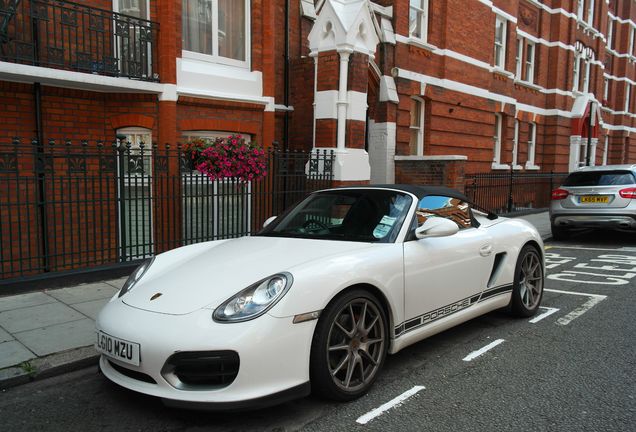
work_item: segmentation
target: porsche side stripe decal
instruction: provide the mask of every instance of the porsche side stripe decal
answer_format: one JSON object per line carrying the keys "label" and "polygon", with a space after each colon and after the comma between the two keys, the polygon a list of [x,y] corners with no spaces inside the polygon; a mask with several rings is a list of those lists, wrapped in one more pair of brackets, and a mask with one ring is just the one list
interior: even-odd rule
{"label": "porsche side stripe decal", "polygon": [[492,297],[511,292],[512,290],[512,285],[506,285],[485,290],[481,293],[466,298],[459,301],[442,307],[406,321],[395,327],[395,338],[399,337],[411,331],[453,314],[467,308],[472,305],[480,302]]}

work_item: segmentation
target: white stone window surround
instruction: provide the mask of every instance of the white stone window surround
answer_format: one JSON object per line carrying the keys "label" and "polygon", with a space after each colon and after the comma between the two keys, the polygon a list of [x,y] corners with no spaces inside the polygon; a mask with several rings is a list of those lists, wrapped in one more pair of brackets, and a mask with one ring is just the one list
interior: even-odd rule
{"label": "white stone window surround", "polygon": [[420,42],[426,43],[428,39],[429,4],[429,0],[410,0],[409,11],[409,37]]}
{"label": "white stone window surround", "polygon": [[614,21],[610,16],[608,19],[608,24],[607,39],[606,46],[607,50],[612,48],[613,38],[613,33]]}
{"label": "white stone window surround", "polygon": [[199,138],[208,139],[214,140],[218,138],[227,138],[231,135],[240,135],[247,143],[251,142],[251,135],[237,131],[225,131],[199,130],[186,130],[188,131],[183,131],[182,136],[188,140],[195,138]]}
{"label": "white stone window surround", "polygon": [[499,15],[496,15],[495,20],[494,52],[494,66],[503,70],[505,70],[506,54],[507,25],[507,20],[503,17]]}
{"label": "white stone window surround", "polygon": [[493,139],[493,154],[492,169],[510,169],[509,165],[501,164],[502,137],[503,129],[503,115],[499,113],[495,113],[495,119]]}
{"label": "white stone window surround", "polygon": [[[244,60],[227,57],[219,55],[219,37],[225,33],[219,27],[219,0],[187,0],[190,1],[205,1],[210,4],[212,16],[210,21],[212,38],[212,53],[210,54],[184,49],[182,51],[182,57],[211,63],[215,63],[248,69],[251,67],[251,2],[248,0],[232,0],[235,1],[245,1],[244,41],[245,45],[243,49]],[[182,35],[183,45],[187,47],[185,24],[182,27]],[[181,10],[184,23],[188,17],[185,10]],[[185,2],[184,0],[183,6],[185,9]]]}
{"label": "white stone window surround", "polygon": [[515,61],[515,75],[517,80],[522,80],[522,68],[523,54],[524,38],[517,36],[517,47]]}
{"label": "white stone window surround", "polygon": [[514,118],[514,133],[513,140],[512,159],[512,163],[513,169],[518,170],[523,169],[518,163],[519,141],[519,120]]}
{"label": "white stone window surround", "polygon": [[603,100],[607,101],[609,97],[609,79],[608,77],[604,77],[604,85],[603,96]]}
{"label": "white stone window surround", "polygon": [[536,134],[537,128],[536,123],[530,121],[529,125],[528,140],[528,145],[527,160],[525,166],[526,170],[538,170],[541,168],[535,164],[536,146]]}
{"label": "white stone window surround", "polygon": [[[411,141],[408,143],[411,150],[415,149],[415,154],[411,153],[412,156],[422,156],[424,153],[424,139],[425,117],[426,103],[421,97],[412,97],[411,100],[412,105],[410,114],[411,120],[409,130],[410,128],[410,133]],[[415,143],[411,142],[415,138]]]}
{"label": "white stone window surround", "polygon": [[631,84],[627,83],[626,82],[625,93],[625,97],[624,112],[629,113],[630,111],[631,88]]}
{"label": "white stone window surround", "polygon": [[628,53],[630,56],[634,56],[634,49],[636,32],[634,27],[631,27],[630,29],[629,42],[629,46]]}
{"label": "white stone window surround", "polygon": [[608,154],[609,146],[609,135],[607,135],[605,136],[603,153],[602,165],[607,165]]}
{"label": "white stone window surround", "polygon": [[534,77],[535,53],[536,47],[534,43],[530,41],[527,41],[526,46],[525,66],[524,70],[525,74],[525,81],[529,83],[534,83]]}

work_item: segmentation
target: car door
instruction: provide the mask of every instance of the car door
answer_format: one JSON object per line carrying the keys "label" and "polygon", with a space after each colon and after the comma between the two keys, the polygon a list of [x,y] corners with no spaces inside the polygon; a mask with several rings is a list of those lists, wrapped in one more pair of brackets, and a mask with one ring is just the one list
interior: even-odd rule
{"label": "car door", "polygon": [[[469,204],[455,198],[443,196],[428,196],[420,199],[416,213],[418,226],[424,223],[427,218],[444,217],[458,224],[459,230],[456,234],[443,237],[430,237],[404,242],[405,300],[405,325],[409,326],[409,319],[416,325],[423,325],[465,308],[471,304],[471,299],[476,300],[487,284],[494,263],[493,240],[484,228],[479,228],[471,213]],[[418,316],[423,319],[412,320]]]}

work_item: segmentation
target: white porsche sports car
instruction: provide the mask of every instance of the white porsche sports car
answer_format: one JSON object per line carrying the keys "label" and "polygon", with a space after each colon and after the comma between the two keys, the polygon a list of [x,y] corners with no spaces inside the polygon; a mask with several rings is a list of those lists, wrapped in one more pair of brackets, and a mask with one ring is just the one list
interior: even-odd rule
{"label": "white porsche sports car", "polygon": [[335,400],[351,400],[367,392],[380,372],[387,353],[394,354],[408,345],[495,309],[507,308],[516,315],[529,317],[537,311],[543,294],[544,274],[543,242],[535,228],[523,220],[502,218],[476,209],[461,193],[447,188],[389,185],[339,188],[315,192],[277,218],[268,220],[259,234],[249,237],[196,244],[165,252],[142,264],[100,313],[97,322],[97,349],[101,352],[100,367],[107,378],[127,388],[161,398],[169,405],[226,409],[265,406],[309,394],[310,390]]}

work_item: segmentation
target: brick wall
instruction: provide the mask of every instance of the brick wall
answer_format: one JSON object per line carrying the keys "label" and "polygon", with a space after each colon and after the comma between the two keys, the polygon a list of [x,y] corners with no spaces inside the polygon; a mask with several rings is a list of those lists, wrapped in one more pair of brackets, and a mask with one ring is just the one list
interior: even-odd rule
{"label": "brick wall", "polygon": [[464,190],[465,161],[461,160],[395,160],[395,183],[401,184],[430,185],[447,186],[462,191]]}

